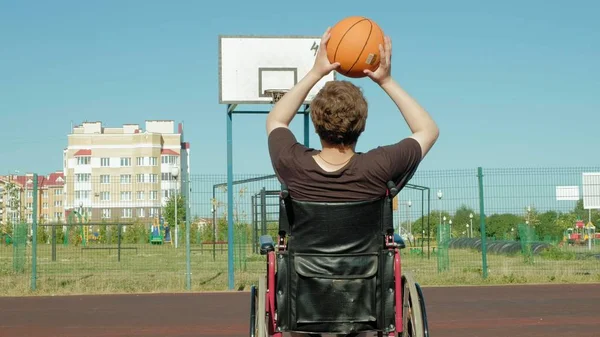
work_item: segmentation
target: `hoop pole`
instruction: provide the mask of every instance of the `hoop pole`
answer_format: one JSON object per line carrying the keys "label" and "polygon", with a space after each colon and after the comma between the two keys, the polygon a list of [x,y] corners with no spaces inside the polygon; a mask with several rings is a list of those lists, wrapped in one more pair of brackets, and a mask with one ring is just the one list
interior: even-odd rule
{"label": "hoop pole", "polygon": [[233,291],[234,285],[234,269],[233,252],[234,237],[233,214],[233,173],[232,150],[232,119],[233,109],[230,109],[230,105],[228,105],[227,110],[227,208],[228,230],[228,289]]}
{"label": "hoop pole", "polygon": [[305,106],[304,113],[304,145],[307,147],[309,147],[309,108],[306,104]]}

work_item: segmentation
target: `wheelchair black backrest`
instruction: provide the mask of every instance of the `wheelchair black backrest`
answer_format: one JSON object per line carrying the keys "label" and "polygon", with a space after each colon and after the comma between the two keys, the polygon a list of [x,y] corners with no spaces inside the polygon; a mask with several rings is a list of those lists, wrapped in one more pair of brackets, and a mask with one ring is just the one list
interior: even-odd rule
{"label": "wheelchair black backrest", "polygon": [[316,202],[300,201],[290,198],[288,189],[283,185],[280,200],[279,234],[287,237],[287,250],[291,252],[304,253],[326,254],[330,253],[339,254],[374,253],[381,250],[385,242],[385,234],[393,235],[393,199],[398,192],[393,182],[388,182],[386,195],[378,199],[364,201]]}

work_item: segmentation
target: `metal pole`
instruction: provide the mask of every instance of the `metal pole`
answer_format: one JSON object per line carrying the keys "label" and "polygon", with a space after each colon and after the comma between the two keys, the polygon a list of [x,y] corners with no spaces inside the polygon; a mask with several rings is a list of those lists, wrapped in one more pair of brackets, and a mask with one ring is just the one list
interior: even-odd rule
{"label": "metal pole", "polygon": [[189,175],[186,175],[187,179],[187,185],[185,196],[185,205],[186,211],[185,215],[186,231],[186,268],[187,272],[186,279],[186,286],[188,291],[191,290],[191,258],[190,235],[190,204],[190,199],[191,191]]}
{"label": "metal pole", "polygon": [[175,208],[174,212],[175,218],[174,216],[175,234],[175,248],[178,248],[178,202],[178,193],[177,182],[177,178],[175,178],[176,185],[175,188]]}
{"label": "metal pole", "polygon": [[261,213],[261,235],[266,235],[267,233],[267,215],[266,194],[266,189],[263,187],[260,192]]}
{"label": "metal pole", "polygon": [[55,262],[56,260],[56,250],[57,238],[56,229],[56,225],[53,225],[52,228],[52,261]]}
{"label": "metal pole", "polygon": [[[428,237],[427,241],[428,243],[428,259],[430,259],[430,202],[431,198],[430,193],[431,192],[430,189],[427,189],[428,195],[427,194],[428,205],[428,209],[427,211],[428,215],[427,219]],[[422,216],[423,214],[424,201],[422,201]],[[422,199],[424,198],[424,194],[422,191]]]}
{"label": "metal pole", "polygon": [[229,105],[228,104],[227,115],[227,187],[227,207],[228,229],[228,286],[229,290],[234,290],[234,263],[233,259],[234,251],[233,252],[234,236],[233,211],[233,178],[232,147],[232,113],[229,109]]}
{"label": "metal pole", "polygon": [[213,229],[212,238],[213,244],[212,242],[213,250],[213,261],[216,261],[216,214],[217,208],[215,185],[213,185],[213,191],[212,196],[213,204],[212,209]]}
{"label": "metal pole", "polygon": [[118,224],[118,262],[120,262],[121,252],[121,246],[122,228],[122,224]]}
{"label": "metal pole", "polygon": [[31,290],[36,290],[37,266],[37,228],[38,206],[38,202],[37,198],[38,194],[38,175],[34,173],[33,178],[33,203],[32,226],[32,265],[31,286]]}
{"label": "metal pole", "polygon": [[251,208],[252,228],[252,253],[257,253],[257,249],[256,230],[256,223],[255,219],[256,215],[255,202],[255,195],[251,195]]}
{"label": "metal pole", "polygon": [[309,120],[309,107],[307,106],[305,106],[304,117],[304,145],[307,147],[309,147]]}
{"label": "metal pole", "polygon": [[482,252],[482,262],[483,278],[486,279],[488,275],[487,256],[486,230],[485,218],[484,203],[483,180],[483,176],[482,167],[478,167],[478,172],[479,197],[480,215],[481,240]]}

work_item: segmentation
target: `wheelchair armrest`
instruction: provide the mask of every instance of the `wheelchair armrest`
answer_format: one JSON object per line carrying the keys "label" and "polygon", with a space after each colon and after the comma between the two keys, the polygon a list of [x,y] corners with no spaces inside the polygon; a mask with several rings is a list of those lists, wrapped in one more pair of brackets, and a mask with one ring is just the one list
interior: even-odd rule
{"label": "wheelchair armrest", "polygon": [[400,235],[396,233],[394,233],[394,243],[396,243],[397,244],[399,249],[404,249],[406,246],[404,241]]}
{"label": "wheelchair armrest", "polygon": [[275,249],[275,245],[273,239],[270,235],[263,235],[259,237],[260,250],[260,254],[263,255],[267,254],[268,252],[276,250]]}

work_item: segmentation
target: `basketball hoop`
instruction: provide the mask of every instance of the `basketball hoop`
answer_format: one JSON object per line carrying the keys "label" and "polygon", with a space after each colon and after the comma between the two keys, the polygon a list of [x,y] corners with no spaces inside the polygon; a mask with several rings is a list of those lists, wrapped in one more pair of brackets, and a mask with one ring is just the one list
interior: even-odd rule
{"label": "basketball hoop", "polygon": [[265,94],[271,96],[272,100],[272,102],[270,103],[274,104],[278,102],[289,90],[283,89],[267,89],[266,91],[265,89]]}

